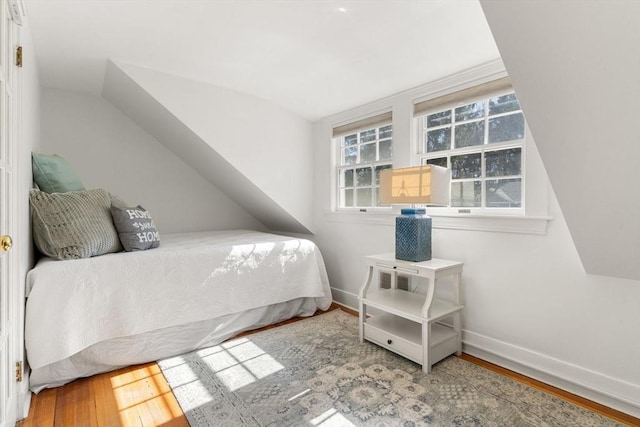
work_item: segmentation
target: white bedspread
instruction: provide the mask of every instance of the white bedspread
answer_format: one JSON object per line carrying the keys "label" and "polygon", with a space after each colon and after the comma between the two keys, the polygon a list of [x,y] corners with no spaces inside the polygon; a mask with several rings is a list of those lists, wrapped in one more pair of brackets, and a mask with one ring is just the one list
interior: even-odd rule
{"label": "white bedspread", "polygon": [[27,303],[25,333],[27,355],[31,368],[38,368],[64,359],[92,345],[109,339],[129,336],[177,325],[187,324],[301,297],[319,297],[318,306],[326,310],[332,299],[322,256],[314,243],[307,240],[250,231],[234,230],[199,233],[163,234],[160,248],[139,252],[110,254],[87,259],[62,261],[44,259],[27,275]]}

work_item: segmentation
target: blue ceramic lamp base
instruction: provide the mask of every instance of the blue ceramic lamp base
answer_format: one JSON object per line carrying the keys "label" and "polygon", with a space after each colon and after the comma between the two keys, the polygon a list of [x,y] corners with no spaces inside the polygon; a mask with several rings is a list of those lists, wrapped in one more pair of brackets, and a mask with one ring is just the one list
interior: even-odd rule
{"label": "blue ceramic lamp base", "polygon": [[396,217],[396,230],[395,253],[396,259],[417,262],[430,260],[432,256],[431,243],[432,219],[426,215],[426,210],[423,208],[405,208],[401,210],[401,215]]}

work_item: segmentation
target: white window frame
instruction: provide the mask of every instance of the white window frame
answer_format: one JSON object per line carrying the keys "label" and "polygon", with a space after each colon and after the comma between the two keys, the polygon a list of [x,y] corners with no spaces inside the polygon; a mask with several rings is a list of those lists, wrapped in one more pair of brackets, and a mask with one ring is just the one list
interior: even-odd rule
{"label": "white window frame", "polygon": [[[459,155],[479,153],[481,157],[481,177],[458,179],[451,179],[452,187],[455,182],[466,182],[481,181],[481,206],[429,206],[429,214],[440,215],[454,215],[458,214],[471,215],[489,215],[524,216],[526,207],[526,143],[527,133],[526,116],[524,126],[524,135],[521,139],[492,143],[488,143],[489,122],[491,118],[523,113],[521,109],[489,116],[488,105],[488,99],[514,93],[512,87],[469,97],[455,103],[439,105],[423,111],[418,115],[414,117],[415,135],[415,143],[417,155],[416,164],[426,164],[429,159],[446,157],[451,169],[451,157]],[[485,113],[483,118],[466,122],[484,121],[484,144],[431,152],[427,152],[425,148],[425,139],[426,129],[424,125],[424,121],[428,115],[452,109],[451,134],[451,145],[455,145],[455,108],[483,100]],[[486,207],[486,182],[495,179],[521,179],[521,201],[519,207]],[[521,170],[519,175],[494,177],[486,177],[485,153],[489,152],[506,150],[513,148],[521,148]]]}
{"label": "white window frame", "polygon": [[[381,206],[375,205],[376,198],[375,193],[380,184],[375,182],[376,176],[376,168],[385,166],[391,168],[393,165],[393,142],[394,140],[392,119],[383,121],[356,128],[343,135],[338,136],[333,139],[336,152],[335,181],[335,205],[337,211],[349,211],[390,210],[390,206]],[[360,157],[361,153],[359,148],[363,143],[360,141],[361,133],[373,129],[376,131],[376,137],[374,141],[368,141],[363,144],[376,143],[376,161],[360,163]],[[380,138],[380,129],[387,126],[392,126],[391,143],[392,151],[391,158],[380,160],[380,142],[389,138]],[[342,152],[345,147],[345,138],[353,135],[357,135],[356,152],[357,159],[355,163],[351,164],[342,164],[344,158]],[[372,182],[370,186],[364,186],[358,187],[355,185],[356,175],[355,170],[364,167],[371,167],[372,171]],[[360,188],[364,189],[369,188],[372,190],[371,201],[371,205],[364,205],[360,206],[356,204],[357,198],[355,192],[356,188]],[[342,191],[347,189],[354,189],[354,206],[341,206]],[[354,169],[353,186],[348,186],[342,185],[341,174],[343,170]]]}
{"label": "white window frame", "polygon": [[[486,84],[508,78],[505,68],[501,60],[495,60],[425,84],[410,90],[386,97],[327,118],[321,123],[327,132],[330,143],[330,168],[327,172],[331,178],[326,207],[323,211],[323,216],[326,221],[348,224],[366,224],[393,227],[400,207],[359,209],[353,208],[338,209],[336,203],[336,167],[337,166],[335,127],[386,111],[393,111],[394,159],[394,167],[402,167],[420,163],[418,147],[417,127],[414,120],[416,104],[429,100],[447,97],[462,91],[473,90]],[[460,212],[456,209],[447,210],[428,207],[428,213],[433,219],[433,228],[445,229],[541,235],[546,234],[548,223],[553,219],[549,211],[549,203],[552,192],[539,154],[530,131],[525,122],[525,155],[522,160],[526,170],[526,212],[522,215],[504,215],[484,213],[474,214]],[[333,128],[334,136],[330,136]]]}

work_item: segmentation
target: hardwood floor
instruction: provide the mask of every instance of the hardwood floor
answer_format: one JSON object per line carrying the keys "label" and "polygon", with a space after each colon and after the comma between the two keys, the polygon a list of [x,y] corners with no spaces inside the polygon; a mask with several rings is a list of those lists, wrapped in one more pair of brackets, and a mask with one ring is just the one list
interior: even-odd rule
{"label": "hardwood floor", "polygon": [[29,416],[17,425],[23,427],[116,426],[157,426],[170,427],[189,426],[159,367],[154,363],[148,363],[94,376],[89,378],[80,379],[61,387],[45,390],[33,396]]}
{"label": "hardwood floor", "polygon": [[[26,419],[18,423],[18,427],[123,427],[138,426],[178,427],[190,426],[156,363],[148,363],[94,376],[89,378],[80,379],[61,387],[45,390],[33,396],[29,415]],[[640,419],[628,415],[508,370],[468,355],[462,354],[461,358],[513,379],[561,398],[630,426],[640,426]],[[300,320],[296,318],[254,331],[246,332],[240,335],[246,335]],[[334,303],[328,310],[339,308],[353,315],[358,315],[353,311]]]}

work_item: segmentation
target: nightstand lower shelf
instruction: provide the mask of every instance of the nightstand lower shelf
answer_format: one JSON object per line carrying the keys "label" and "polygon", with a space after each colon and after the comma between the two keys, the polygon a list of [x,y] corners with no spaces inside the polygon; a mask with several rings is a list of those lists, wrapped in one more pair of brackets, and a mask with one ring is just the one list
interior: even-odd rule
{"label": "nightstand lower shelf", "polygon": [[[387,313],[369,317],[364,324],[364,338],[378,345],[401,355],[424,366],[424,353],[422,343],[422,324]],[[458,351],[458,337],[453,328],[439,323],[432,323],[430,333],[429,366],[435,363]]]}

